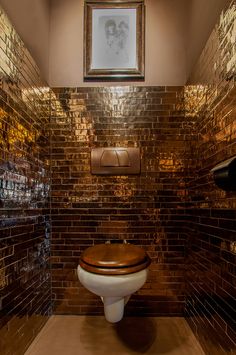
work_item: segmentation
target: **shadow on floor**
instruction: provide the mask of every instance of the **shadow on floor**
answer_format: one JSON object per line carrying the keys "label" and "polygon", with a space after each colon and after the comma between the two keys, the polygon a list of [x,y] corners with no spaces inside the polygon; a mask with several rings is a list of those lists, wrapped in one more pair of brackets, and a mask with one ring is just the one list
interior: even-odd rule
{"label": "shadow on floor", "polygon": [[84,347],[92,353],[99,355],[105,355],[109,349],[110,354],[118,354],[117,350],[129,352],[131,354],[186,354],[191,355],[202,354],[190,329],[183,318],[168,318],[124,317],[119,323],[113,324],[106,321],[104,317],[92,317],[86,316],[82,324],[80,339]]}
{"label": "shadow on floor", "polygon": [[106,321],[104,317],[98,316],[59,316],[52,316],[31,345],[25,355],[93,355],[103,355],[107,354],[112,355],[140,355],[144,354],[149,355],[204,355],[188,325],[184,319],[179,317],[158,317],[154,318],[140,317],[126,317],[118,323],[112,324]]}
{"label": "shadow on floor", "polygon": [[125,345],[125,346],[134,351],[141,353],[145,353],[152,345],[155,342],[157,334],[156,323],[152,319],[144,318],[124,318],[118,323],[114,324],[114,328],[117,334],[120,339]]}

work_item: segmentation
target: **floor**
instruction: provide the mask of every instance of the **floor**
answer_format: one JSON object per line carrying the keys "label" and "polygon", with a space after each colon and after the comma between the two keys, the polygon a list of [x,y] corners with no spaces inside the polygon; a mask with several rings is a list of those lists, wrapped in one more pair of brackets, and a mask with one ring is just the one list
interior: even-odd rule
{"label": "floor", "polygon": [[103,317],[91,316],[52,316],[26,352],[25,355],[124,355],[145,354],[160,355],[158,354],[173,355],[205,355],[190,329],[184,318],[177,318],[160,317],[154,318],[128,317],[116,324],[110,324]]}

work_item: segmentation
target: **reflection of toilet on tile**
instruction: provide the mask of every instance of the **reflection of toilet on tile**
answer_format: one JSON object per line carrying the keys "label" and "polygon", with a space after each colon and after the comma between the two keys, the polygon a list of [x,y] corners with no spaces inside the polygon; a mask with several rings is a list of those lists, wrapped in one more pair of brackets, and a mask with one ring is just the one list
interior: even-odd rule
{"label": "reflection of toilet on tile", "polygon": [[146,281],[148,272],[148,267],[150,263],[150,259],[142,248],[129,244],[99,244],[85,250],[81,256],[80,263],[78,267],[78,277],[83,286],[95,294],[101,297],[104,304],[104,311],[106,319],[110,322],[114,323],[119,321],[122,319],[125,305],[128,301],[132,293],[133,293],[140,289]]}

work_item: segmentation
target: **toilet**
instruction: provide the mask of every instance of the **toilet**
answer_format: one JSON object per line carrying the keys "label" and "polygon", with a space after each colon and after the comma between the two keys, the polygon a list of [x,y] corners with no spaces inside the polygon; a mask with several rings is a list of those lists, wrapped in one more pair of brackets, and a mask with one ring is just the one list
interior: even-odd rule
{"label": "toilet", "polygon": [[131,295],[142,287],[146,281],[148,272],[148,267],[150,264],[150,259],[144,250],[137,246],[126,243],[124,244],[112,243],[114,244],[101,244],[90,247],[83,252],[81,256],[79,265],[77,270],[79,279],[82,285],[91,292],[101,297],[104,304],[104,311],[105,317],[110,323],[115,323],[121,320],[123,316],[125,303],[127,303]]}

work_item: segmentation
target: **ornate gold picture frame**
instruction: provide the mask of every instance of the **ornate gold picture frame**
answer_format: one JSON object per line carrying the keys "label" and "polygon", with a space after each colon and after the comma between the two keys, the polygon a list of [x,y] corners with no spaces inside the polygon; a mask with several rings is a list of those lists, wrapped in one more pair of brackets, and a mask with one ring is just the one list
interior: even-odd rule
{"label": "ornate gold picture frame", "polygon": [[84,25],[84,81],[101,81],[144,80],[144,51],[145,23],[144,4],[143,0],[132,0],[128,1],[122,0],[117,0],[113,1],[109,0],[85,0]]}

